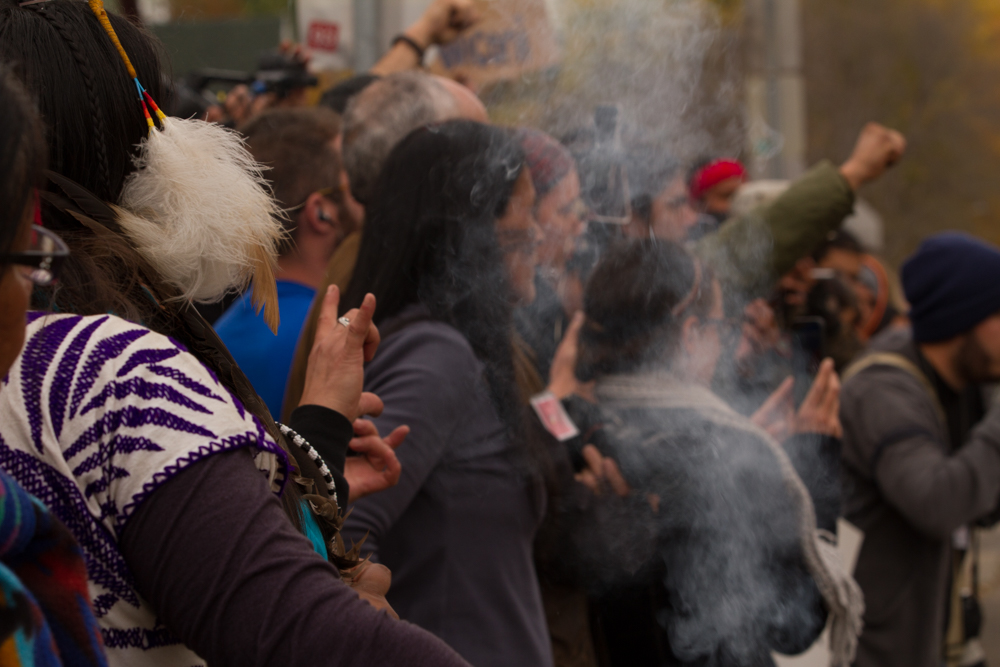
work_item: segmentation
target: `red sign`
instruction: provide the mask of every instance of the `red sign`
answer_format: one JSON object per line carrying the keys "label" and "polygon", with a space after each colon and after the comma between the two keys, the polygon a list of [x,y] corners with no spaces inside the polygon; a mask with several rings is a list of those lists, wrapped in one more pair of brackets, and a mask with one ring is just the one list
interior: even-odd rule
{"label": "red sign", "polygon": [[306,41],[307,46],[311,49],[332,52],[336,52],[339,47],[340,28],[338,23],[317,20],[310,22],[308,27]]}

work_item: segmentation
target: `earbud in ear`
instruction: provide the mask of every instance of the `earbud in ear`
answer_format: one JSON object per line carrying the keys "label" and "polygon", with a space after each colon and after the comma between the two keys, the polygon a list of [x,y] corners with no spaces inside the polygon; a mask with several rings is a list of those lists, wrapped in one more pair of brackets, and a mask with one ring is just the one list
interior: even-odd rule
{"label": "earbud in ear", "polygon": [[317,214],[317,218],[322,221],[327,223],[331,223],[332,221],[331,217],[326,212],[323,208],[319,207]]}

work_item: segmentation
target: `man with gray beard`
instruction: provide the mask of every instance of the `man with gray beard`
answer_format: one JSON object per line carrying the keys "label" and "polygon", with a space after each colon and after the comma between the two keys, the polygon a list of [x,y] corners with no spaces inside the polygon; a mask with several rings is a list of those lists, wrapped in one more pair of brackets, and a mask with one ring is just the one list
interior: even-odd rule
{"label": "man with gray beard", "polygon": [[1000,250],[964,234],[944,233],[927,239],[902,268],[902,282],[911,307],[912,330],[893,330],[873,340],[870,351],[845,372],[840,411],[844,430],[842,455],[846,496],[845,517],[866,533],[855,575],[866,597],[865,628],[858,645],[857,667],[938,667],[944,663],[944,632],[949,619],[957,624],[954,595],[961,592],[952,577],[969,546],[969,528],[996,510],[1000,501],[1000,406],[986,411],[981,393],[982,384],[1000,379]]}

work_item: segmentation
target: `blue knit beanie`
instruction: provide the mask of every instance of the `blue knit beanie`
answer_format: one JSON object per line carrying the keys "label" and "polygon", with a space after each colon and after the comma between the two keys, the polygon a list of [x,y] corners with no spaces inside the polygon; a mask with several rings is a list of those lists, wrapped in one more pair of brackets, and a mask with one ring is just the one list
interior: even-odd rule
{"label": "blue knit beanie", "polygon": [[988,317],[1000,311],[1000,249],[963,233],[947,232],[930,237],[923,242],[915,254],[908,259],[902,269],[902,281],[905,295],[911,306],[910,316],[915,342],[934,342],[946,340],[969,331]]}

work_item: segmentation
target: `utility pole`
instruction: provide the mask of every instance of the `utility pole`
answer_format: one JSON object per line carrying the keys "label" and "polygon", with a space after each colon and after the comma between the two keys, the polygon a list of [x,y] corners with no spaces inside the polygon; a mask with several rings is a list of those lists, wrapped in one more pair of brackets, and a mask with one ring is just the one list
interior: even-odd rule
{"label": "utility pole", "polygon": [[751,170],[756,178],[794,178],[805,170],[806,137],[805,94],[802,60],[800,0],[746,0],[748,59],[747,104],[750,120]]}
{"label": "utility pole", "polygon": [[355,72],[364,72],[373,66],[378,60],[381,52],[380,45],[381,5],[383,0],[354,0],[353,4],[354,22],[354,49],[353,68]]}

